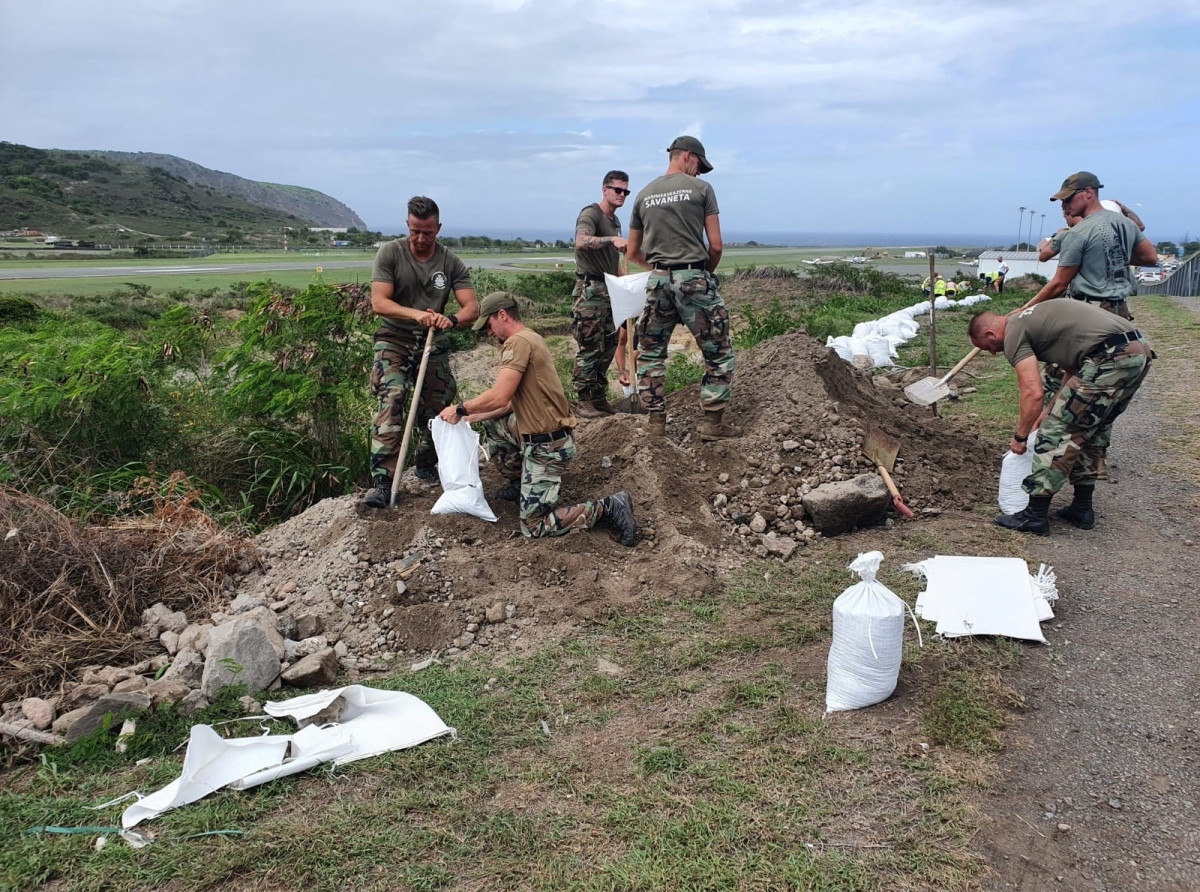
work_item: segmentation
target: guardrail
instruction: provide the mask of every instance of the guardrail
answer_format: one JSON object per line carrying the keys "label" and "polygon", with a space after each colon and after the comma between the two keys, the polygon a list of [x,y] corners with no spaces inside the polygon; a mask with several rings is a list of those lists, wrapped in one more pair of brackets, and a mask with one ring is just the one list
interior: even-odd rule
{"label": "guardrail", "polygon": [[1195,296],[1200,295],[1200,252],[1187,259],[1179,267],[1161,281],[1157,283],[1138,283],[1137,290],[1138,295],[1155,294],[1164,294],[1176,296]]}

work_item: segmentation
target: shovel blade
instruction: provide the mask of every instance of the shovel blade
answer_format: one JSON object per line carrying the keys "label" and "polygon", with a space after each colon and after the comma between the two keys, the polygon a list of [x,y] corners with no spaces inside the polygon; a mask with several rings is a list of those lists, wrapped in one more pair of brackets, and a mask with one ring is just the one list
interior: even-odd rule
{"label": "shovel blade", "polygon": [[895,438],[888,435],[873,424],[868,423],[864,431],[863,454],[877,466],[883,466],[889,473],[893,468],[899,449],[899,443]]}
{"label": "shovel blade", "polygon": [[923,406],[928,406],[949,395],[951,391],[945,379],[929,376],[907,386],[904,390],[906,397],[913,403]]}

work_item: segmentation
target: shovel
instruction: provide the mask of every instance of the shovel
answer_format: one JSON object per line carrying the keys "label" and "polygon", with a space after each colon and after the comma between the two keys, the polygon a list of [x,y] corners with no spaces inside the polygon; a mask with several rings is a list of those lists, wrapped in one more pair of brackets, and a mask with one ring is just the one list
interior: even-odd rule
{"label": "shovel", "polygon": [[863,453],[873,462],[892,496],[892,502],[898,513],[909,520],[915,518],[914,512],[904,503],[890,474],[899,450],[899,444],[896,439],[885,434],[873,424],[867,424],[864,433]]}
{"label": "shovel", "polygon": [[431,325],[428,329],[418,373],[414,388],[402,441],[391,486],[389,506],[395,508],[400,482],[405,466],[407,454],[429,360],[436,331]]}
{"label": "shovel", "polygon": [[950,394],[948,382],[981,352],[979,348],[975,348],[941,378],[929,376],[915,382],[907,386],[904,391],[909,400],[921,406],[931,405]]}
{"label": "shovel", "polygon": [[638,393],[637,372],[634,361],[634,323],[632,319],[626,321],[627,368],[629,369],[632,383],[631,392],[617,403],[616,408],[618,412],[632,414],[644,414]]}

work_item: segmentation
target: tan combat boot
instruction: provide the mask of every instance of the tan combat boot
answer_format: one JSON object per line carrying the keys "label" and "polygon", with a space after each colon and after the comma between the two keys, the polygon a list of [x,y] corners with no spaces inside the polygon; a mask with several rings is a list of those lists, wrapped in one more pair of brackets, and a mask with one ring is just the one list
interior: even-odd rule
{"label": "tan combat boot", "polygon": [[666,437],[666,419],[665,412],[657,412],[649,414],[649,431],[651,436]]}
{"label": "tan combat boot", "polygon": [[742,435],[740,430],[729,425],[722,423],[723,410],[707,410],[703,413],[705,417],[700,428],[700,437],[702,441],[713,441],[723,439],[737,438]]}

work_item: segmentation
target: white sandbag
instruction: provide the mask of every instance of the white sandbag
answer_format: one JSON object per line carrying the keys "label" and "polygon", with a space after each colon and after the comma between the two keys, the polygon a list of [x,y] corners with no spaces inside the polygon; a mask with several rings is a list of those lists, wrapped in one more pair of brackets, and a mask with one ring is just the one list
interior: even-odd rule
{"label": "white sandbag", "polygon": [[876,324],[876,329],[879,334],[889,337],[898,336],[906,340],[916,336],[920,329],[920,325],[909,314],[902,312],[897,312],[881,318]]}
{"label": "white sandbag", "polygon": [[916,304],[909,308],[913,317],[928,314],[931,309],[931,305],[929,301],[923,301],[923,302]]}
{"label": "white sandbag", "polygon": [[853,352],[850,338],[846,336],[827,337],[826,346],[834,350],[837,355],[843,360],[847,362],[851,362],[853,358]]}
{"label": "white sandbag", "polygon": [[874,551],[859,555],[848,567],[860,575],[861,581],[845,590],[833,603],[833,632],[827,667],[826,712],[863,708],[885,700],[895,690],[902,657],[905,603],[875,579],[876,573],[883,558],[882,552]]}
{"label": "white sandbag", "polygon": [[630,318],[640,317],[646,301],[646,287],[650,274],[648,270],[647,272],[621,276],[616,276],[606,273],[604,277],[608,291],[615,327],[619,329]]}
{"label": "white sandbag", "polygon": [[951,305],[949,299],[944,296],[939,296],[935,299],[934,304],[935,308],[939,310],[945,310],[950,309]]}
{"label": "white sandbag", "polygon": [[877,334],[882,334],[878,329],[878,320],[863,322],[856,324],[852,332],[852,337],[857,338],[865,339]]}
{"label": "white sandbag", "polygon": [[878,335],[873,335],[863,339],[868,353],[876,368],[885,368],[891,366],[896,355],[888,339]]}
{"label": "white sandbag", "polygon": [[1022,488],[1022,482],[1031,473],[1034,451],[1033,447],[1037,434],[1036,430],[1030,434],[1025,453],[1018,455],[1008,450],[1003,459],[999,478],[998,493],[998,501],[1001,512],[1007,515],[1016,514],[1028,506],[1029,496]]}
{"label": "white sandbag", "polygon": [[431,509],[431,514],[444,514],[463,513],[493,522],[498,520],[486,501],[479,472],[479,436],[467,423],[450,424],[435,417],[429,424],[438,458],[439,477],[444,492]]}

